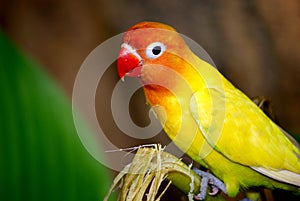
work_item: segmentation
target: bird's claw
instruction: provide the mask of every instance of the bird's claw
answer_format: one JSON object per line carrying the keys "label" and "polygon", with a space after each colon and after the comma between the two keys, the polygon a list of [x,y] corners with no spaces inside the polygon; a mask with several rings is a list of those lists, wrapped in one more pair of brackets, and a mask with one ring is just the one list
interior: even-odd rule
{"label": "bird's claw", "polygon": [[219,188],[213,185],[211,185],[211,189],[212,187],[211,192],[207,193],[210,195],[215,195],[219,192]]}
{"label": "bird's claw", "polygon": [[223,182],[211,174],[207,172],[202,171],[196,168],[193,168],[194,172],[197,174],[202,177],[200,189],[200,193],[194,196],[194,199],[199,200],[203,200],[205,199],[208,186],[208,184],[211,186],[212,190],[213,191],[209,192],[209,195],[216,195],[219,191],[220,190],[227,194],[226,192],[226,188]]}

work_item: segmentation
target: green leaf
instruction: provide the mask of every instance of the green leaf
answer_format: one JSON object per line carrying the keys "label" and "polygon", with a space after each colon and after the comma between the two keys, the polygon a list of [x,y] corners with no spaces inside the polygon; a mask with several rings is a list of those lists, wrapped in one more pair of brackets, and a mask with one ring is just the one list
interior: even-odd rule
{"label": "green leaf", "polygon": [[0,101],[0,199],[7,201],[23,201],[27,200],[34,201],[57,201],[61,200],[66,201],[86,201],[98,201],[102,200],[108,190],[111,183],[107,169],[100,164],[89,155],[82,145],[76,132],[72,117],[72,113],[70,101],[66,98],[62,92],[39,66],[29,59],[11,43],[0,29],[0,90],[1,94]]}

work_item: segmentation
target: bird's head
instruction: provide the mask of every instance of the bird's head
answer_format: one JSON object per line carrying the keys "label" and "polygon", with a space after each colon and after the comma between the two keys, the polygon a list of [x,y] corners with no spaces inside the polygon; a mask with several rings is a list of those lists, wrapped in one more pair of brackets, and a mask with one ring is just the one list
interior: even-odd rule
{"label": "bird's head", "polygon": [[[165,80],[170,76],[167,69],[171,69],[179,72],[183,65],[181,64],[183,61],[182,57],[188,48],[180,34],[173,28],[164,24],[156,22],[141,22],[130,28],[123,36],[123,44],[122,44],[117,63],[118,73],[122,80],[125,76],[138,77],[143,82],[155,82],[154,79]],[[159,68],[158,66],[163,67],[164,68]]]}

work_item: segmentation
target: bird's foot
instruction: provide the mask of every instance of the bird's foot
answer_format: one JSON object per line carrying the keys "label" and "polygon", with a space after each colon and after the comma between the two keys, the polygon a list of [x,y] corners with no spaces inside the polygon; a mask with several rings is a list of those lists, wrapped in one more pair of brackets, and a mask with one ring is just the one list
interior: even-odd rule
{"label": "bird's foot", "polygon": [[225,184],[220,180],[211,174],[207,172],[202,171],[196,168],[193,168],[193,171],[197,174],[202,177],[200,189],[200,193],[199,194],[194,196],[194,199],[199,200],[203,200],[205,199],[208,186],[209,185],[211,186],[212,190],[213,191],[209,192],[209,195],[216,195],[219,191],[220,190],[227,194]]}

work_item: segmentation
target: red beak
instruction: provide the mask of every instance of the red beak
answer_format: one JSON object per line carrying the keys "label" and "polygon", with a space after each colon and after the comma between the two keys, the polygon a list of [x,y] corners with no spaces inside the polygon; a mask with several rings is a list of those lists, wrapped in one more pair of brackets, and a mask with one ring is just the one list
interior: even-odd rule
{"label": "red beak", "polygon": [[[141,73],[141,69],[142,65],[140,56],[135,52],[125,46],[124,48],[122,44],[122,46],[121,51],[120,51],[117,63],[118,73],[121,79],[123,80],[124,78],[124,76],[139,77],[140,77]],[[126,45],[130,47],[130,46],[126,44]]]}

